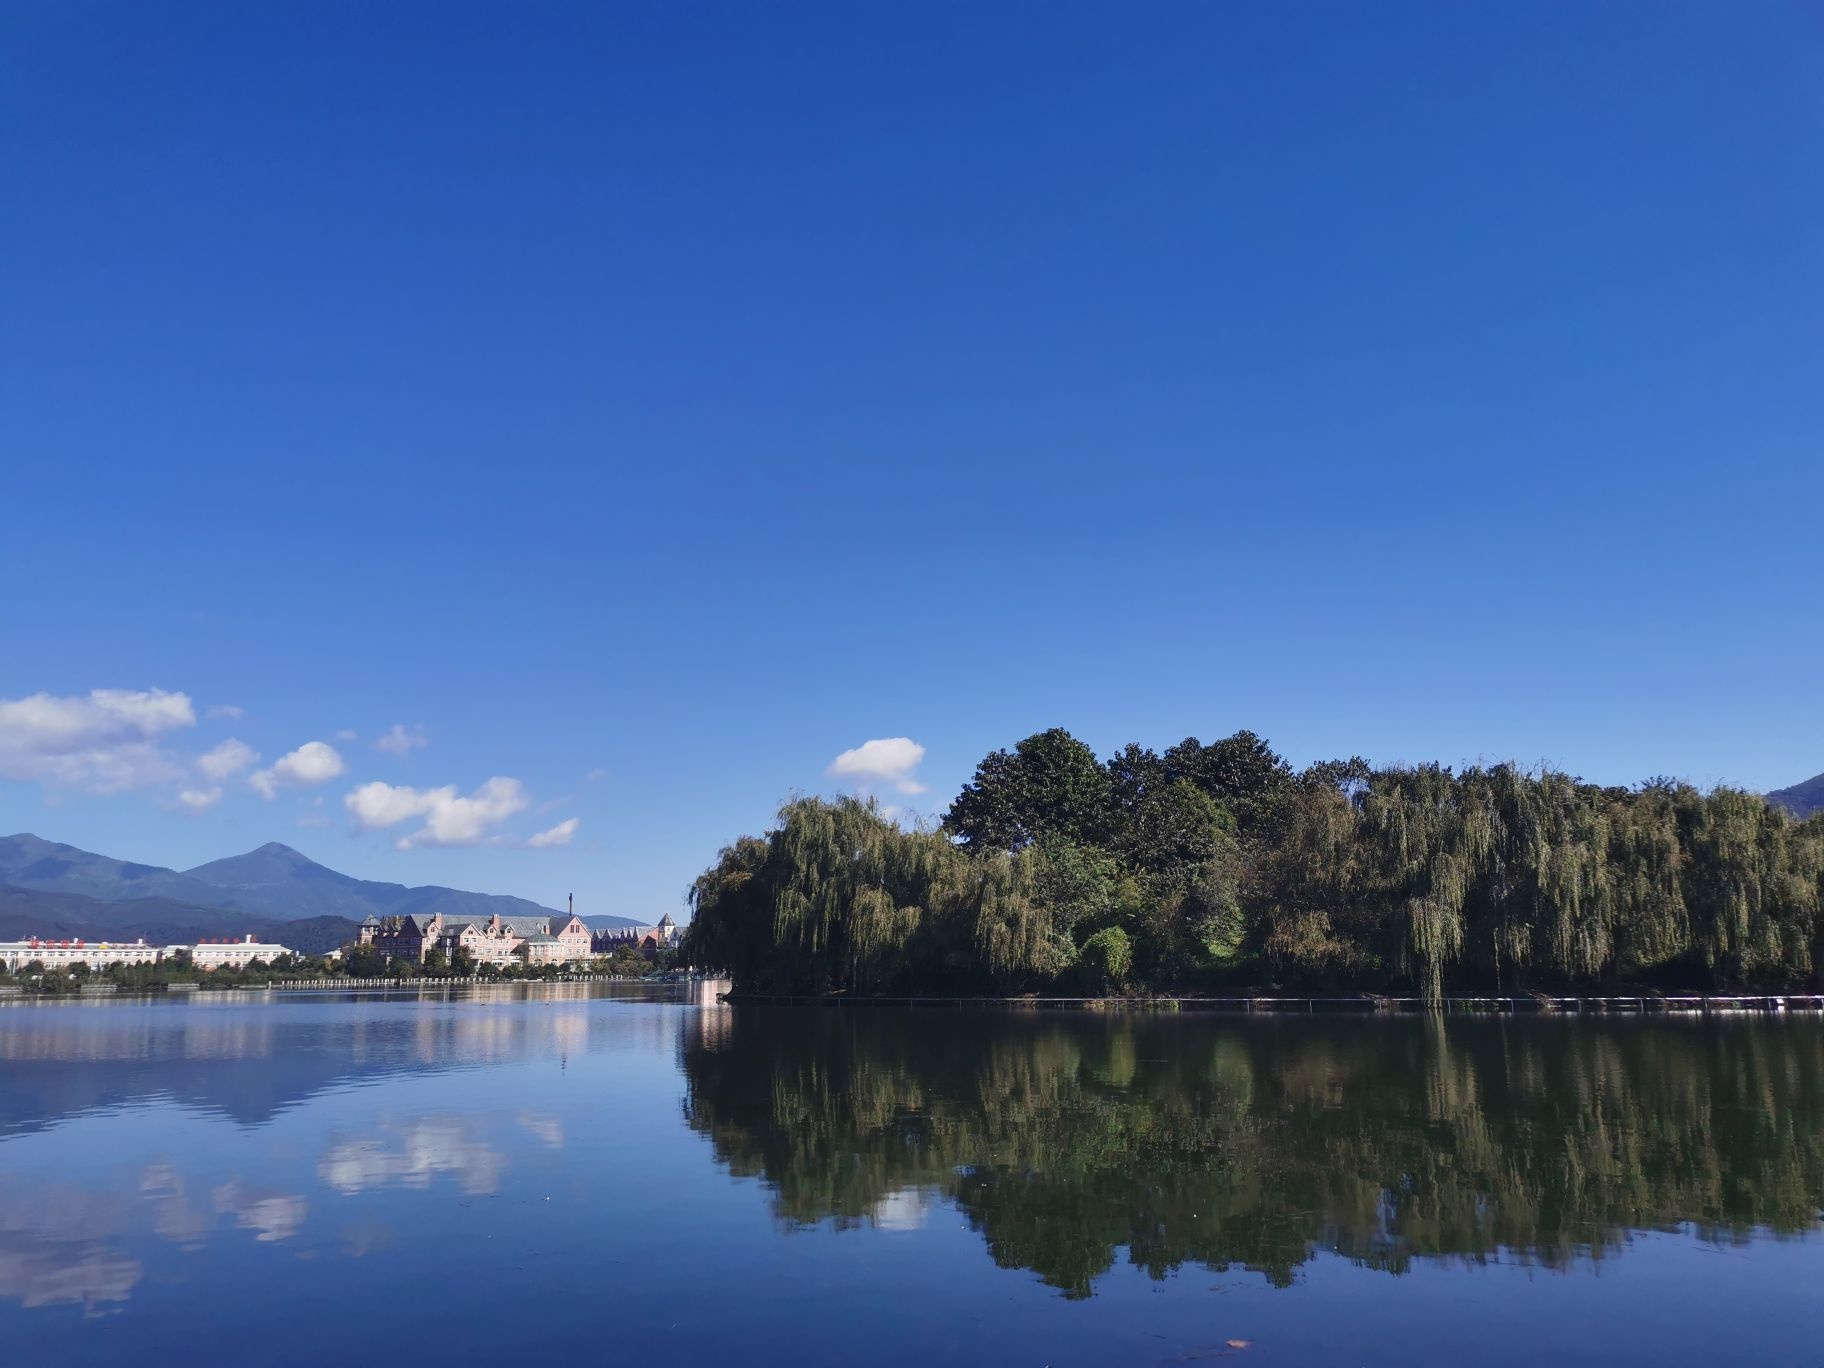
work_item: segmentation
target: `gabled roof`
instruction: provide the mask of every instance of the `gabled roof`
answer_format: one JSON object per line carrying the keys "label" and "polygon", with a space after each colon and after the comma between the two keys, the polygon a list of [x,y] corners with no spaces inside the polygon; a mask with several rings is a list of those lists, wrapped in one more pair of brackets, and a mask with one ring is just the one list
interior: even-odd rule
{"label": "gabled roof", "polygon": [[503,928],[518,937],[527,938],[536,935],[549,935],[554,920],[561,922],[564,919],[541,916],[516,915],[518,916],[502,916],[501,921]]}

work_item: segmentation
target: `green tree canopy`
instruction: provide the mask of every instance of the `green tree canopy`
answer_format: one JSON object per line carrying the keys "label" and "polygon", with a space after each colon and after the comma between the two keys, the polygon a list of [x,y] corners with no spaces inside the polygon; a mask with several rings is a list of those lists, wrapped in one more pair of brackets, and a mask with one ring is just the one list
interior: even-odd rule
{"label": "green tree canopy", "polygon": [[1098,842],[1106,835],[1111,794],[1110,777],[1091,749],[1062,729],[1054,728],[1019,741],[1012,753],[1000,749],[986,757],[949,809],[943,825],[965,845],[983,849],[1016,850],[1049,835],[1079,842]]}

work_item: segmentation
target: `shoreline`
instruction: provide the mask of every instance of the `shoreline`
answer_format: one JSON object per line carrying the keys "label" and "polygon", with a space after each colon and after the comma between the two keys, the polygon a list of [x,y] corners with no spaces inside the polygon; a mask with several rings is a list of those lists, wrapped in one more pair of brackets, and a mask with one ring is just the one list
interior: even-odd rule
{"label": "shoreline", "polygon": [[445,992],[483,987],[517,987],[559,984],[604,983],[655,985],[674,987],[727,980],[700,977],[626,976],[599,974],[577,974],[525,978],[429,977],[400,980],[386,978],[364,979],[302,979],[253,984],[227,984],[220,986],[188,980],[165,984],[119,985],[108,983],[87,984],[75,991],[43,993],[18,985],[0,985],[0,1002],[70,1001],[175,996],[183,997],[270,993],[400,993]]}
{"label": "shoreline", "polygon": [[1620,1015],[1682,1015],[1824,1013],[1824,993],[1738,994],[1696,993],[1609,995],[1522,994],[1518,995],[1450,995],[1435,1003],[1422,998],[1373,995],[1154,995],[1139,997],[856,996],[840,994],[806,995],[729,992],[717,996],[730,1006],[767,1005],[834,1007],[898,1007],[1151,1012],[1409,1014],[1436,1012],[1491,1015],[1613,1014]]}

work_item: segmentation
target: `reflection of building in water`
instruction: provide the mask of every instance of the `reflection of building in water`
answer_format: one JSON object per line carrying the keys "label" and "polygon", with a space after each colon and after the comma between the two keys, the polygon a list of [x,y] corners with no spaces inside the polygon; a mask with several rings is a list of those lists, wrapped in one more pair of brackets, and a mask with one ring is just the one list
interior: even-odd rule
{"label": "reflection of building in water", "polygon": [[186,1059],[238,1060],[266,1056],[273,1052],[274,1024],[270,1019],[241,1011],[213,1011],[199,1003],[185,1002],[175,1027],[167,1020],[125,1015],[121,1008],[109,1003],[107,1016],[71,1022],[59,1016],[20,1013],[6,1019],[6,1029],[0,1031],[0,1062],[22,1064],[29,1062],[97,1063]]}
{"label": "reflection of building in water", "polygon": [[[681,1031],[683,1048],[709,1051],[721,1051],[730,1048],[733,1041],[734,1013],[724,1005],[718,1004],[712,996],[707,1004],[699,1001],[698,1005],[710,1007],[716,1010],[698,1010],[683,1018]],[[714,988],[726,986],[710,981],[698,986],[713,993]]]}

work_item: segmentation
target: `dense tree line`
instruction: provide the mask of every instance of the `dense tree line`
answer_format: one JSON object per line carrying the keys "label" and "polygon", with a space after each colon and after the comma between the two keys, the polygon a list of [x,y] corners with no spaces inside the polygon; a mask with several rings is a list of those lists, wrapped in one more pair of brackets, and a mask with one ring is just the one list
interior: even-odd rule
{"label": "dense tree line", "polygon": [[1491,1018],[1218,1017],[1162,1014],[813,1012],[751,1006],[684,1051],[688,1120],[734,1174],[764,1179],[782,1221],[863,1226],[914,1191],[955,1204],[978,1231],[1000,1266],[1029,1268],[1069,1296],[1086,1297],[1119,1256],[1158,1278],[1190,1262],[1218,1270],[1248,1268],[1283,1286],[1321,1249],[1396,1275],[1425,1260],[1521,1259],[1556,1268],[1619,1254],[1632,1231],[1683,1227],[1728,1244],[1758,1233],[1813,1231],[1824,1196],[1824,1063],[1810,1023],[1763,1016],[1671,1030],[1607,1018],[1577,1030]]}
{"label": "dense tree line", "polygon": [[1105,762],[1066,731],[1052,729],[985,758],[936,830],[902,830],[867,800],[805,798],[786,804],[771,832],[738,840],[695,882],[685,959],[732,972],[739,988],[779,992],[1064,991],[1290,986],[1417,992],[1434,999],[1452,990],[1645,985],[1784,988],[1814,983],[1824,959],[1824,814],[1800,822],[1751,792],[1656,779],[1632,788],[1599,787],[1549,769],[1371,766],[1357,758],[1295,770],[1248,731],[1208,745],[1190,738],[1160,754],[1131,744]]}

